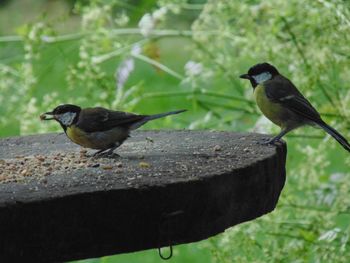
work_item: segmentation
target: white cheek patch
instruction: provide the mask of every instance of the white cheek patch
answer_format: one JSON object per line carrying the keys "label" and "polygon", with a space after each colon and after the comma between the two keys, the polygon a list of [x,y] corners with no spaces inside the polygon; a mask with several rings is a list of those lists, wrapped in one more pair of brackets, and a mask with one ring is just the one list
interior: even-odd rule
{"label": "white cheek patch", "polygon": [[270,79],[271,79],[272,75],[268,72],[264,72],[258,75],[252,76],[256,82],[258,84],[259,84]]}
{"label": "white cheek patch", "polygon": [[66,126],[70,126],[72,123],[76,115],[76,113],[71,112],[67,112],[63,114],[55,115],[56,119],[62,123],[62,124]]}

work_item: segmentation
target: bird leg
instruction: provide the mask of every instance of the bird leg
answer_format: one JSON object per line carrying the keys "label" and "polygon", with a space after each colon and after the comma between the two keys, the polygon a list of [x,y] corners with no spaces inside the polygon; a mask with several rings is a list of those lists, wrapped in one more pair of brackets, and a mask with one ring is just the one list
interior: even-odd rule
{"label": "bird leg", "polygon": [[106,148],[108,149],[102,149],[94,153],[93,156],[95,157],[100,155],[104,152],[110,148]]}
{"label": "bird leg", "polygon": [[280,140],[284,135],[290,131],[290,129],[282,129],[280,133],[271,139],[264,138],[263,140],[265,141],[259,143],[259,144],[266,145],[273,144],[279,141],[280,141]]}
{"label": "bird leg", "polygon": [[284,135],[290,131],[289,129],[282,129],[280,133],[268,141],[267,142],[266,144],[274,144],[276,142],[280,141],[280,140]]}
{"label": "bird leg", "polygon": [[[115,155],[117,157],[121,157],[117,154],[114,154],[113,151],[120,146],[120,143],[116,143],[112,145],[112,147],[100,150],[93,154],[94,157],[98,156],[102,156],[104,155],[108,156]],[[108,152],[105,152],[106,151]]]}
{"label": "bird leg", "polygon": [[113,147],[109,148],[109,149],[106,154],[109,155],[113,155],[113,154],[117,157],[121,157],[119,155],[114,153],[114,150],[120,146],[119,142],[118,144],[117,142]]}

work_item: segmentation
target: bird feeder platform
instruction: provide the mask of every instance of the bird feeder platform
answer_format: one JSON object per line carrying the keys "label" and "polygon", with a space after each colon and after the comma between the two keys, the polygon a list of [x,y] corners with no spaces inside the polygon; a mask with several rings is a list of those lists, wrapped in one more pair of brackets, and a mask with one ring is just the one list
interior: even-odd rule
{"label": "bird feeder platform", "polygon": [[257,134],[199,131],[136,131],[116,152],[121,156],[101,157],[91,157],[93,151],[87,151],[70,142],[64,134],[46,134],[22,137],[5,138],[0,140],[0,262],[57,262],[123,253],[199,241],[222,232],[234,225],[256,218],[272,211],[275,207],[285,181],[286,144],[282,143],[272,146],[257,143],[267,136]]}

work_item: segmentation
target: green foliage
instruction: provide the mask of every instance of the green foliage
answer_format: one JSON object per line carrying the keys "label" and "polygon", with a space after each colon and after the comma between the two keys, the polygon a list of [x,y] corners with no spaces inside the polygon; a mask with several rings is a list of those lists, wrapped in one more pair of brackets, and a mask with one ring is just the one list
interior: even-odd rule
{"label": "green foliage", "polygon": [[[349,24],[350,14],[349,4],[344,1],[224,1],[214,1],[208,1],[203,11],[192,27],[194,39],[199,45],[196,55],[203,64],[215,71],[213,75],[217,78],[225,78],[228,84],[233,77],[245,72],[249,66],[260,61],[269,61],[274,64],[293,81],[333,125],[349,138],[350,116],[350,90],[348,86],[350,73],[348,37],[350,30]],[[349,237],[350,231],[350,208],[349,157],[335,141],[326,139],[321,141],[308,141],[306,146],[304,140],[289,139],[289,151],[287,175],[288,179],[276,212],[250,223],[235,227],[222,236],[215,238],[212,242],[217,251],[214,256],[215,262],[347,262],[350,257]],[[225,89],[231,94],[247,94],[240,83],[235,83],[236,89]],[[310,129],[304,129],[299,132],[317,133]],[[269,130],[270,127],[262,122],[263,129]]]}
{"label": "green foliage", "polygon": [[[175,119],[159,121],[148,124],[147,128],[180,128],[242,131],[277,132],[277,128],[263,118],[252,101],[252,89],[237,77],[257,62],[268,61],[277,66],[282,73],[289,77],[320,111],[325,119],[348,138],[350,137],[350,49],[349,45],[350,17],[350,3],[339,0],[273,0],[253,0],[237,1],[223,0],[195,1],[177,0],[143,1],[138,5],[132,5],[133,1],[78,1],[73,9],[74,21],[66,15],[64,24],[72,25],[61,32],[62,18],[51,21],[48,15],[18,28],[16,36],[0,36],[0,136],[35,133],[60,130],[57,124],[39,123],[38,115],[61,103],[68,102],[88,106],[98,105],[135,112],[152,113],[186,107],[191,112]],[[350,233],[350,157],[332,138],[313,128],[303,128],[287,137],[288,147],[287,181],[277,208],[274,212],[259,219],[234,227],[223,234],[196,245],[179,246],[175,251],[174,260],[182,262],[347,262],[350,257],[349,237]],[[93,260],[86,262],[154,262],[156,251],[139,253]],[[210,250],[211,257],[205,255]]]}

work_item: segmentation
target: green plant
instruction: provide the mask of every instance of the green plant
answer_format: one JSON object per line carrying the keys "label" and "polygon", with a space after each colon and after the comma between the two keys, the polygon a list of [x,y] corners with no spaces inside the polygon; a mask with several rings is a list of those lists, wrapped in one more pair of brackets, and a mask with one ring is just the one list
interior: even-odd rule
{"label": "green plant", "polygon": [[[237,1],[223,0],[195,1],[177,0],[145,1],[136,6],[124,1],[102,1],[96,0],[89,3],[78,1],[73,12],[81,19],[73,27],[73,32],[62,32],[56,28],[61,20],[50,21],[47,16],[18,29],[18,36],[0,36],[0,107],[0,136],[42,132],[58,130],[57,126],[42,125],[37,119],[39,114],[63,102],[69,102],[89,106],[99,105],[131,111],[154,113],[158,111],[179,108],[187,108],[191,111],[183,122],[168,120],[151,123],[148,128],[170,127],[174,128],[211,129],[273,133],[279,130],[260,115],[252,99],[252,89],[237,77],[252,65],[262,61],[268,61],[277,66],[283,74],[289,77],[319,110],[327,121],[350,138],[350,66],[349,59],[350,3],[340,0],[319,0],[315,1],[253,0]],[[211,251],[212,261],[219,262],[347,262],[350,257],[349,239],[350,231],[350,157],[337,143],[322,132],[311,128],[302,128],[286,137],[288,145],[287,181],[278,206],[274,212],[259,219],[234,227],[223,234],[201,243],[201,250]],[[114,261],[119,257],[100,260]],[[202,253],[195,249],[194,257]],[[182,247],[178,253],[185,253]],[[201,260],[211,260],[204,256]]]}

